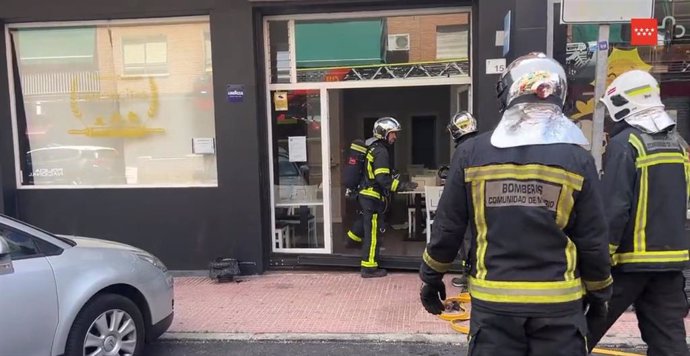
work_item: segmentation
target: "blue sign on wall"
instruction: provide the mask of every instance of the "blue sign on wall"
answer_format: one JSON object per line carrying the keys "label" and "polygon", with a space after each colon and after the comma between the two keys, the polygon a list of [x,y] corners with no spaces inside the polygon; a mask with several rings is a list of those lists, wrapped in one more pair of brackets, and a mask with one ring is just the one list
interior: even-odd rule
{"label": "blue sign on wall", "polygon": [[511,19],[511,11],[508,11],[504,18],[504,35],[503,52],[503,56],[506,56],[510,49],[510,41]]}
{"label": "blue sign on wall", "polygon": [[244,85],[238,84],[228,84],[226,88],[227,88],[227,98],[228,102],[233,103],[238,103],[243,102],[244,94]]}

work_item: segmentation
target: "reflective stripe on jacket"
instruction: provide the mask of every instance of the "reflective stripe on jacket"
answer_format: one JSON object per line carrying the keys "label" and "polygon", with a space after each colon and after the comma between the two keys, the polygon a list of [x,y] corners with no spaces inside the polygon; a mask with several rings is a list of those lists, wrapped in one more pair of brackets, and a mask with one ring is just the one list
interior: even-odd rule
{"label": "reflective stripe on jacket", "polygon": [[431,240],[424,253],[421,274],[423,280],[429,282],[446,272],[457,253],[468,225],[472,233],[472,246],[470,252],[471,267],[469,285],[473,306],[500,313],[533,316],[578,312],[582,310],[581,297],[587,292],[594,299],[608,299],[611,292],[611,282],[603,205],[599,192],[599,183],[592,156],[579,146],[567,144],[525,146],[499,149],[491,145],[490,133],[480,135],[460,145],[454,154],[448,177],[433,226]]}
{"label": "reflective stripe on jacket", "polygon": [[628,127],[613,137],[607,147],[605,155],[605,168],[602,180],[606,194],[606,212],[610,227],[609,238],[609,248],[613,265],[627,271],[682,270],[690,259],[688,252],[689,244],[685,229],[689,184],[688,176],[690,164],[687,151],[683,148],[674,133],[664,132],[650,135],[632,127]]}
{"label": "reflective stripe on jacket", "polygon": [[391,167],[388,149],[380,139],[370,145],[366,155],[365,168],[365,172],[362,186],[364,187],[359,193],[368,198],[372,198],[380,200],[384,200],[389,193],[397,191],[399,180],[391,177]]}

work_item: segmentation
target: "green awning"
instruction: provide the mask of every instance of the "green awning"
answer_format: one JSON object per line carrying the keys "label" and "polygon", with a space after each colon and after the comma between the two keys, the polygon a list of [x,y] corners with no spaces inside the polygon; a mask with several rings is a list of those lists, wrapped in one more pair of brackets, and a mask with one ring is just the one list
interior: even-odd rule
{"label": "green awning", "polygon": [[[594,24],[577,24],[572,26],[572,35],[573,37],[572,42],[596,42],[598,39],[598,25]],[[620,43],[624,42],[621,35],[622,24],[611,24],[610,26],[609,43]]]}
{"label": "green awning", "polygon": [[296,22],[295,29],[297,68],[333,67],[378,64],[383,63],[383,35],[384,25],[382,19],[368,20],[320,22]]}
{"label": "green awning", "polygon": [[95,27],[82,27],[78,28],[60,28],[38,29],[17,29],[15,33],[14,39],[19,57],[21,61],[29,63],[62,62],[93,62],[95,55],[96,30]]}

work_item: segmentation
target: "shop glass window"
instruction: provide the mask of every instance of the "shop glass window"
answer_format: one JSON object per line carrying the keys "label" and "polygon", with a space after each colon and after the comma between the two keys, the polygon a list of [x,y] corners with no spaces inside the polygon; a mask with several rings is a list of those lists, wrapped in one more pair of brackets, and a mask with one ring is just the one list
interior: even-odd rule
{"label": "shop glass window", "polygon": [[[690,1],[655,1],[655,16],[657,20],[658,33],[656,46],[631,46],[630,41],[630,24],[615,24],[610,27],[608,58],[608,72],[607,85],[611,83],[617,76],[629,70],[636,69],[648,71],[659,81],[662,99],[670,116],[677,120],[676,130],[687,141],[690,137]],[[591,138],[592,126],[592,116],[594,109],[594,85],[598,30],[598,25],[579,25],[556,25],[554,44],[555,57],[565,63],[569,84],[569,95],[567,113],[583,130],[587,136]],[[605,132],[611,132],[612,120],[605,118]]]}
{"label": "shop glass window", "polygon": [[[290,67],[296,68],[296,82],[329,82],[398,79],[469,77],[470,17],[468,12],[426,15],[409,15],[336,19],[294,20],[291,25],[286,21],[269,21],[269,30],[271,65],[271,83],[290,83]],[[294,47],[289,43],[294,35]]]}
{"label": "shop glass window", "polygon": [[[13,63],[18,158],[18,182],[20,186],[90,187],[109,186],[217,186],[214,113],[210,55],[209,24],[207,19],[193,20],[186,19],[169,23],[139,21],[134,24],[115,21],[88,27],[80,26],[33,29],[24,27],[10,28]],[[200,51],[188,51],[183,48],[198,48]]]}
{"label": "shop glass window", "polygon": [[276,221],[274,241],[276,249],[291,248],[321,248],[325,247],[323,212],[323,174],[324,166],[322,160],[321,96],[318,90],[271,91],[271,113],[274,138],[274,157],[277,157],[273,166],[275,181],[275,213]]}
{"label": "shop glass window", "polygon": [[271,21],[268,23],[269,27],[269,34],[270,42],[269,46],[270,54],[271,80],[272,83],[290,83],[291,78],[290,74],[291,56],[290,58],[289,40],[288,21]]}
{"label": "shop glass window", "polygon": [[212,47],[211,43],[210,34],[209,32],[204,32],[204,44],[205,66],[205,70],[208,72],[212,71]]}
{"label": "shop glass window", "polygon": [[167,74],[168,69],[167,66],[167,41],[165,37],[160,36],[153,38],[135,38],[123,39],[123,75]]}

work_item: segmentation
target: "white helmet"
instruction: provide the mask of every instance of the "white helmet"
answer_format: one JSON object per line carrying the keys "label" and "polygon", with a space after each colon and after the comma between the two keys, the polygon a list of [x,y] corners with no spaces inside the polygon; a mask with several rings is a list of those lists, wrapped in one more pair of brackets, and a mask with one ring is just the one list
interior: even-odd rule
{"label": "white helmet", "polygon": [[652,75],[647,72],[639,70],[631,70],[620,75],[609,85],[604,96],[601,100],[606,106],[613,121],[618,122],[642,111],[654,108],[663,108],[664,106],[661,100],[659,84]]}
{"label": "white helmet", "polygon": [[650,134],[667,130],[677,124],[665,111],[660,96],[660,90],[658,82],[647,72],[639,70],[631,70],[617,77],[608,87],[604,96],[601,100],[605,105],[613,121],[617,122],[624,120],[630,125]]}

